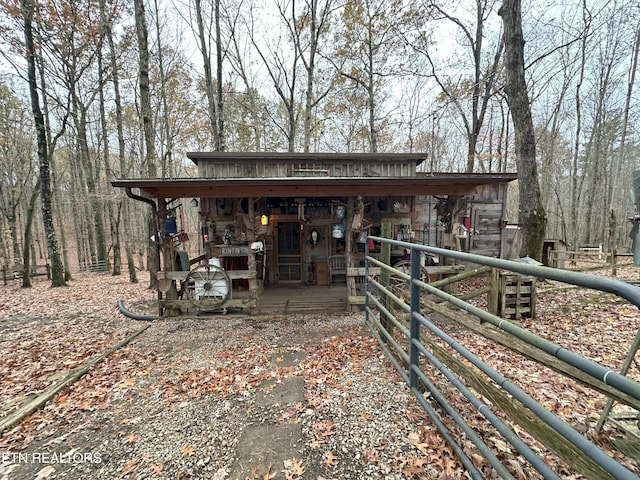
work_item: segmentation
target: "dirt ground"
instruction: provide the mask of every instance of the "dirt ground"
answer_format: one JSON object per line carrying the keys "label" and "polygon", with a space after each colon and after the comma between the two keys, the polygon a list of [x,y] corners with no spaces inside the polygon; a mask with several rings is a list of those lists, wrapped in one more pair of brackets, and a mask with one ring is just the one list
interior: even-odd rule
{"label": "dirt ground", "polygon": [[[429,473],[429,478],[451,478],[462,470],[442,439],[430,446],[443,452],[428,458],[417,437],[436,432],[368,334],[363,315],[311,315],[257,318],[234,315],[159,320],[151,323],[132,320],[121,315],[115,307],[118,298],[135,313],[153,314],[153,294],[142,285],[132,285],[105,275],[88,275],[75,279],[68,288],[52,289],[40,281],[30,293],[11,285],[3,289],[2,340],[2,416],[14,410],[25,396],[34,396],[60,376],[55,373],[69,369],[145,326],[145,332],[95,366],[73,386],[57,395],[48,405],[2,435],[0,445],[3,456],[0,477],[7,480],[39,478],[99,479],[110,478],[216,479],[306,478],[317,479],[406,478],[407,468]],[[250,432],[268,455],[245,448],[257,449]],[[47,298],[37,306],[25,304]]]}
{"label": "dirt ground", "polygon": [[[88,274],[76,277],[67,288],[51,289],[45,280],[36,280],[34,288],[26,291],[14,283],[0,288],[0,422],[9,417],[26,399],[34,398],[69,370],[147,326],[146,331],[90,369],[80,380],[54,397],[45,407],[3,432],[0,438],[0,479],[232,479],[468,479],[454,453],[437,432],[370,335],[362,314],[262,316],[222,315],[141,322],[122,316],[115,305],[119,298],[134,313],[154,314],[155,292],[146,288],[147,277],[137,284],[105,274]],[[573,291],[567,294],[541,293],[537,318],[523,321],[524,326],[598,361],[618,369],[640,324],[637,309],[606,297]],[[558,383],[555,376],[541,376],[534,362],[518,360],[501,349],[479,342],[474,347],[492,364],[502,368],[547,407],[584,431],[594,426],[605,400],[567,382]],[[518,478],[534,478],[511,454],[503,452]],[[581,478],[577,473],[563,470],[563,478]],[[632,468],[638,468],[634,461],[614,453]],[[495,478],[491,468],[483,469],[486,478]]]}

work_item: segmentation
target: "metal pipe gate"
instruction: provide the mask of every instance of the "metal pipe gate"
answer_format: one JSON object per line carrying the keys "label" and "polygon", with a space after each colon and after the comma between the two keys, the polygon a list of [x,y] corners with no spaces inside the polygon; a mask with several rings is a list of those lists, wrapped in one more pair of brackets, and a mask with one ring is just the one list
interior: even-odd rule
{"label": "metal pipe gate", "polygon": [[[533,398],[437,326],[423,310],[422,300],[425,294],[434,295],[474,317],[481,323],[487,323],[523,342],[557,359],[633,399],[640,401],[640,383],[524,329],[425,282],[420,257],[424,253],[536,277],[549,279],[611,293],[624,298],[636,307],[640,306],[640,288],[623,282],[590,275],[404,242],[371,236],[374,241],[410,252],[411,272],[405,273],[371,256],[366,242],[366,289],[365,306],[367,323],[380,346],[438,429],[454,450],[472,478],[479,479],[486,477],[471,459],[471,453],[462,448],[458,437],[464,435],[495,470],[501,478],[516,478],[513,473],[447,398],[447,393],[452,387],[469,402],[475,409],[527,463],[545,479],[560,479],[560,475],[515,432],[500,412],[495,412],[478,392],[485,386],[490,391],[507,395],[515,410],[506,414],[515,416],[517,410],[533,418],[521,421],[541,430],[539,441],[565,461],[575,459],[571,466],[587,478],[639,479],[637,475],[603,451],[575,429],[545,408]],[[475,369],[472,378],[476,379],[479,371],[484,377],[471,387],[454,373],[452,366],[461,369],[460,365],[472,365]],[[459,431],[454,433],[444,424],[440,409],[455,422]],[[406,287],[400,292],[390,284],[390,276],[406,281]],[[381,275],[375,279],[369,276],[369,267],[380,267]],[[426,391],[437,404],[425,398]],[[433,380],[440,384],[445,381],[447,392]]]}

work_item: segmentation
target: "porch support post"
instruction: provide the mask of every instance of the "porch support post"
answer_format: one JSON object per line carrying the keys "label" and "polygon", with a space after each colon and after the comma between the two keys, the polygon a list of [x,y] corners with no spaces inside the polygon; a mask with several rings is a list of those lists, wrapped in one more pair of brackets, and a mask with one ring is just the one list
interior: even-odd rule
{"label": "porch support post", "polygon": [[247,264],[247,268],[249,272],[253,273],[248,280],[249,288],[249,296],[255,303],[257,305],[259,294],[259,289],[258,284],[255,254],[252,253],[250,249],[251,243],[255,241],[255,211],[254,198],[252,197],[247,198],[248,202],[247,212],[250,225],[247,226],[247,237],[249,249]]}
{"label": "porch support post", "polygon": [[[347,200],[347,217],[345,239],[345,266],[348,272],[349,268],[354,266],[353,257],[353,232],[352,221],[354,214],[354,197],[349,196]],[[355,277],[351,276],[350,277],[347,272],[346,278],[347,292],[347,299],[356,295],[356,284]],[[358,307],[359,306],[348,304],[348,312],[357,311]]]}

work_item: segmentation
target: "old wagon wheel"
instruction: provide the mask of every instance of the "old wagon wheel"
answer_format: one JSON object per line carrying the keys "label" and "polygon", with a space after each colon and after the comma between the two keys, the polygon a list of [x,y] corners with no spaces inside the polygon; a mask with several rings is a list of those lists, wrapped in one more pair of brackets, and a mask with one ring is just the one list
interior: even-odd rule
{"label": "old wagon wheel", "polygon": [[[392,286],[397,287],[403,287],[408,284],[407,280],[399,275],[392,271],[391,270],[390,277],[390,282]],[[392,267],[402,273],[410,275],[411,271],[411,265],[409,261],[399,261]]]}
{"label": "old wagon wheel", "polygon": [[200,265],[191,270],[187,276],[186,280],[187,290],[186,288],[187,296],[197,308],[214,308],[222,306],[229,298],[231,291],[231,281],[225,270],[216,265],[207,264],[205,265]]}
{"label": "old wagon wheel", "polygon": [[[404,278],[396,273],[391,271],[389,278],[391,289],[397,292],[405,289],[409,289],[409,281]],[[406,260],[401,260],[392,267],[396,270],[407,275],[411,275],[411,262]],[[428,277],[427,270],[424,266],[421,266],[421,281],[428,281]]]}

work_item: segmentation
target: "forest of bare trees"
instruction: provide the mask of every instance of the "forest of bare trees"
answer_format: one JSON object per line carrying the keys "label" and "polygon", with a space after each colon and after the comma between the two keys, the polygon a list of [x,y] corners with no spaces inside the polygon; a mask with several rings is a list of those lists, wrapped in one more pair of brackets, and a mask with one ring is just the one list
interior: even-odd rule
{"label": "forest of bare trees", "polygon": [[[106,263],[117,274],[124,263],[147,268],[148,211],[109,184],[115,178],[194,176],[195,171],[184,155],[188,151],[426,152],[425,171],[462,172],[515,172],[518,168],[516,126],[509,112],[509,58],[503,5],[521,2],[424,0],[191,0],[115,2],[111,0],[1,0],[0,9],[0,265],[51,264],[58,285],[81,265]],[[524,45],[524,71],[535,141],[533,175],[539,179],[541,204],[546,214],[546,235],[576,246],[597,244],[629,248],[630,218],[636,211],[630,193],[632,172],[640,167],[640,96],[637,75],[640,44],[640,6],[633,0],[570,0],[566,2],[527,0],[521,4]],[[196,236],[194,212],[184,207],[179,221]],[[518,207],[511,208],[509,221],[519,222]]]}

